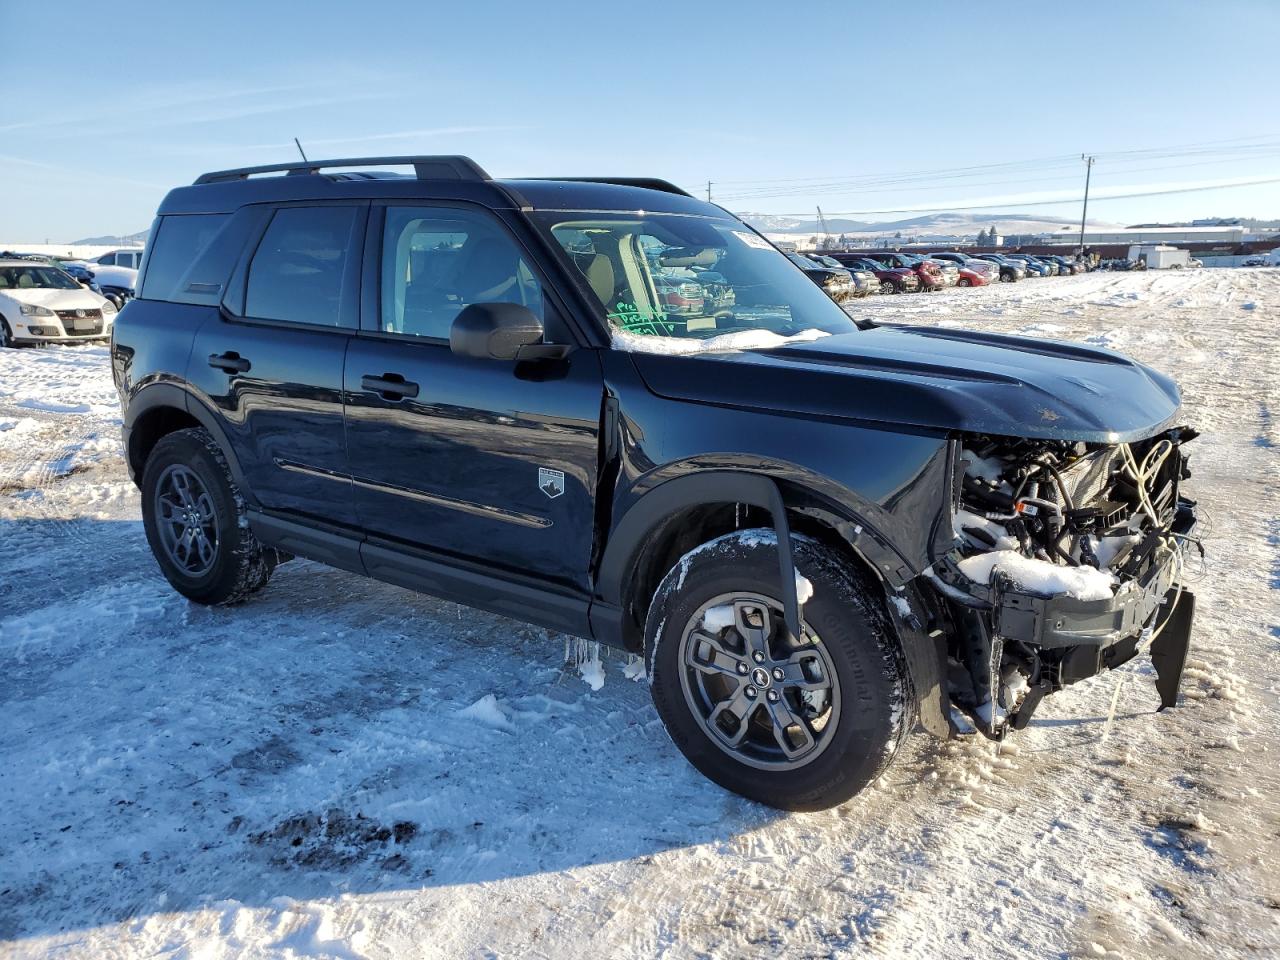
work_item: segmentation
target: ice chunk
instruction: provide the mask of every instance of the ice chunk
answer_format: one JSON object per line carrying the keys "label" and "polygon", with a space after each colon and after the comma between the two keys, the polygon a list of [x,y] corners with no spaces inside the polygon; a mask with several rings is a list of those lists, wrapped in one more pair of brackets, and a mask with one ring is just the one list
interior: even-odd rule
{"label": "ice chunk", "polygon": [[1065,594],[1083,600],[1095,600],[1111,598],[1116,578],[1109,572],[1083,566],[1075,567],[1060,566],[1047,561],[1026,557],[1012,550],[996,550],[963,559],[957,565],[960,571],[971,580],[988,585],[995,570],[999,570],[1007,575],[1024,591],[1047,596]]}
{"label": "ice chunk", "polygon": [[733,625],[735,620],[734,607],[730,604],[724,604],[708,609],[703,616],[703,627],[710,632],[717,632]]}
{"label": "ice chunk", "polygon": [[494,694],[487,694],[476,702],[458,712],[458,716],[472,720],[493,728],[510,731],[515,729]]}
{"label": "ice chunk", "polygon": [[615,349],[630,352],[670,355],[683,355],[719,351],[736,351],[754,349],[767,349],[787,344],[817,340],[831,334],[817,329],[810,329],[788,336],[784,336],[765,330],[750,330],[724,334],[704,339],[679,337],[666,337],[640,334],[614,329],[611,336],[612,344]]}
{"label": "ice chunk", "polygon": [[812,583],[797,570],[795,572],[795,584],[798,604],[802,605],[809,601],[814,595],[814,588]]}

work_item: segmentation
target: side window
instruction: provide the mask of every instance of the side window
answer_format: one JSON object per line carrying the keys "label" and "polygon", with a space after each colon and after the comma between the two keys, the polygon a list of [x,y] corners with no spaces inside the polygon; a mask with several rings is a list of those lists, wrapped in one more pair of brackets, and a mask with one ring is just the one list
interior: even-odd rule
{"label": "side window", "polygon": [[481,302],[505,302],[523,304],[546,322],[540,282],[505,227],[492,215],[477,211],[450,208],[392,207],[387,209],[382,242],[380,330],[447,340],[454,318],[469,304]]}
{"label": "side window", "polygon": [[358,210],[352,206],[282,208],[276,211],[254,254],[248,273],[245,314],[250,317],[329,326],[343,326],[342,294],[353,245],[353,230]]}
{"label": "side window", "polygon": [[204,214],[200,215],[171,215],[160,218],[148,241],[150,252],[140,295],[142,299],[161,300],[173,300],[177,292],[179,281],[219,232],[228,219],[226,214]]}

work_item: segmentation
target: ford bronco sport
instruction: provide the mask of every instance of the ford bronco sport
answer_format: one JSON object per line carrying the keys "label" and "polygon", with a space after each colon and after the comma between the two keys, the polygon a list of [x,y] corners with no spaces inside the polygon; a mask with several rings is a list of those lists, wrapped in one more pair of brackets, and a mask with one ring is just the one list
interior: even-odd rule
{"label": "ford bronco sport", "polygon": [[[785,809],[818,809],[846,800],[882,772],[915,722],[939,737],[978,731],[996,739],[1026,724],[1046,694],[1148,653],[1163,705],[1175,702],[1195,600],[1177,581],[1196,515],[1179,488],[1187,473],[1177,387],[1165,376],[1105,349],[1009,336],[855,321],[745,222],[658,179],[492,179],[466,157],[399,157],[290,164],[210,173],[166,196],[150,234],[139,290],[115,324],[112,353],[130,472],[140,487],[146,537],[175,590],[199,604],[234,604],[266,586],[275,566],[296,555],[644,655],[654,702],[676,745],[701,772],[731,790]],[[660,277],[676,274],[706,291],[670,311]]]}

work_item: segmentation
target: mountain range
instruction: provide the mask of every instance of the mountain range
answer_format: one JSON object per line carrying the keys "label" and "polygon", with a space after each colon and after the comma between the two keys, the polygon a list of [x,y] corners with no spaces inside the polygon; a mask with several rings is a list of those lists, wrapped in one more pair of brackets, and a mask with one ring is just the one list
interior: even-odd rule
{"label": "mountain range", "polygon": [[[943,212],[890,221],[865,221],[837,218],[826,218],[827,232],[835,234],[846,233],[892,234],[901,232],[905,235],[926,234],[969,235],[994,226],[999,234],[1011,234],[1056,232],[1074,227],[1078,229],[1080,221],[1067,218],[1017,213],[990,213],[981,215],[953,212]],[[745,212],[737,214],[762,232],[785,234],[814,234],[820,230],[816,219],[811,219]],[[1106,228],[1119,225],[1098,221],[1089,221],[1089,226]]]}
{"label": "mountain range", "polygon": [[144,230],[132,234],[116,236],[112,235],[93,237],[72,241],[69,245],[98,245],[119,246],[124,247],[145,245],[149,230]]}

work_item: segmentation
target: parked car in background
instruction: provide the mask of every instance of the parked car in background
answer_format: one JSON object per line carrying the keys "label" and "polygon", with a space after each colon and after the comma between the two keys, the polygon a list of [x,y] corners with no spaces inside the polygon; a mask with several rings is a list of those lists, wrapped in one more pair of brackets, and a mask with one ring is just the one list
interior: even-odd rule
{"label": "parked car in background", "polygon": [[975,258],[992,262],[999,266],[999,279],[1003,282],[1016,282],[1026,278],[1026,265],[1020,261],[1008,259],[998,254],[975,254]]}
{"label": "parked car in background", "polygon": [[23,259],[0,259],[0,347],[12,347],[20,344],[109,337],[117,309],[107,298],[86,288],[68,273],[50,263]]}
{"label": "parked car in background", "polygon": [[1042,258],[1053,262],[1059,266],[1060,273],[1064,275],[1068,274],[1073,275],[1085,272],[1085,268],[1083,262],[1058,255],[1049,255]]}
{"label": "parked car in background", "polygon": [[1022,263],[1028,277],[1048,277],[1056,273],[1056,268],[1052,269],[1047,265],[1028,254],[1013,253],[1006,255],[1007,259]]}
{"label": "parked car in background", "polygon": [[860,297],[881,292],[879,282],[874,273],[868,269],[858,269],[846,267],[831,256],[823,254],[808,253],[803,255],[823,266],[840,269],[846,269],[852,275],[856,288],[856,295]]}
{"label": "parked car in background", "polygon": [[879,284],[881,294],[898,294],[917,291],[920,287],[919,278],[913,270],[903,267],[891,267],[871,258],[853,254],[832,254],[833,258],[849,269],[857,269],[872,272]]}
{"label": "parked car in background", "polygon": [[999,281],[999,265],[990,261],[977,259],[970,255],[957,252],[942,252],[929,255],[930,259],[953,263],[960,273],[956,284],[962,286],[978,286]]}
{"label": "parked car in background", "polygon": [[128,248],[111,251],[96,258],[94,262],[100,266],[110,266],[125,267],[135,270],[139,269],[144,251],[142,248]]}
{"label": "parked car in background", "polygon": [[125,302],[134,296],[139,270],[125,266],[99,265],[95,263],[91,268],[94,279],[103,295],[112,301],[118,310],[122,308]]}
{"label": "parked car in background", "polygon": [[[923,290],[938,290],[948,285],[947,277],[940,265],[926,261],[924,257],[897,251],[874,251],[865,255],[870,259],[889,267],[911,270],[917,277],[919,288]],[[958,273],[952,276],[951,284],[954,285]]]}
{"label": "parked car in background", "polygon": [[83,261],[62,261],[56,265],[75,279],[84,286],[97,293],[102,293],[96,281],[95,275]]}
{"label": "parked car in background", "polygon": [[785,256],[804,271],[809,278],[822,289],[835,303],[843,303],[858,296],[855,283],[849,270],[843,267],[826,267],[798,253],[788,251]]}
{"label": "parked car in background", "polygon": [[667,273],[654,274],[654,283],[662,309],[667,313],[681,315],[702,315],[704,311],[705,297],[703,286],[695,280]]}

